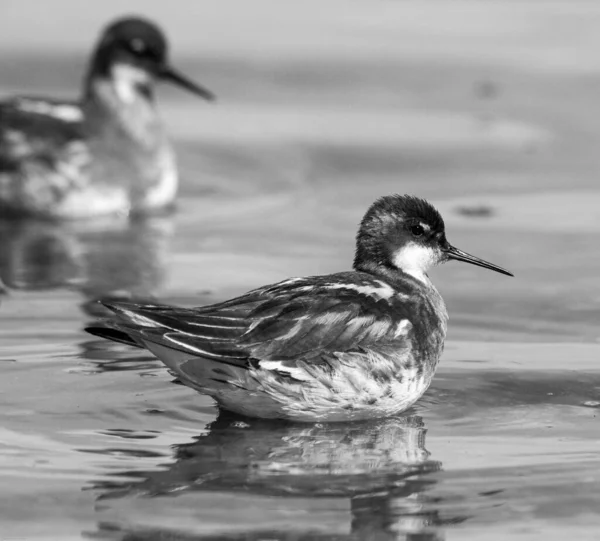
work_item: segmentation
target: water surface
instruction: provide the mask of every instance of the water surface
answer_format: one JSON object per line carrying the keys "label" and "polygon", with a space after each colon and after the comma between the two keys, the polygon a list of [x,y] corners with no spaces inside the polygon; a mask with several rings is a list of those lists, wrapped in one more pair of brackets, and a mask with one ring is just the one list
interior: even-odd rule
{"label": "water surface", "polygon": [[[0,305],[0,537],[28,539],[192,540],[310,540],[595,539],[600,523],[599,430],[600,393],[598,203],[597,177],[600,170],[596,31],[592,24],[600,15],[593,3],[521,2],[516,17],[498,4],[459,2],[464,17],[436,1],[419,8],[402,3],[332,2],[320,20],[295,3],[296,27],[271,3],[261,0],[233,44],[213,28],[230,17],[225,8],[208,10],[209,39],[181,20],[180,65],[221,97],[214,108],[165,88],[160,103],[175,140],[184,177],[177,214],[128,223],[112,220],[83,224],[0,224],[0,277],[12,289]],[[454,262],[431,274],[447,303],[451,317],[447,348],[431,389],[407,415],[368,423],[325,425],[270,423],[219,414],[211,400],[177,384],[161,363],[145,353],[85,335],[83,327],[103,314],[98,297],[157,299],[189,306],[216,301],[286,277],[339,271],[350,267],[356,225],[373,198],[391,192],[412,193],[432,199],[444,213],[451,243],[514,271],[515,280]],[[16,47],[0,54],[1,90],[71,95],[76,88],[85,57],[72,45],[42,56],[37,41],[56,42],[56,27],[49,25],[49,37],[38,36],[27,46],[6,28]],[[48,15],[81,42],[90,38],[76,31],[74,6],[68,16]],[[148,10],[163,15],[172,26],[186,14],[166,12],[157,4]],[[11,14],[16,24],[30,16],[25,2]],[[266,12],[283,27],[265,34]]]}

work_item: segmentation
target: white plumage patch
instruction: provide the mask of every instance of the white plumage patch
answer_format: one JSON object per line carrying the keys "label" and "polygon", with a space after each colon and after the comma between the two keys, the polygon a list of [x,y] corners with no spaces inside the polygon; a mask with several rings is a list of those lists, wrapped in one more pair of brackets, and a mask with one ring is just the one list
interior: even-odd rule
{"label": "white plumage patch", "polygon": [[68,104],[61,104],[51,103],[41,100],[21,98],[19,99],[17,104],[18,108],[24,112],[28,112],[38,114],[50,116],[66,122],[72,122],[70,123],[81,122],[83,119],[83,113],[81,109],[78,105]]}
{"label": "white plumage patch", "polygon": [[312,378],[302,369],[295,366],[290,366],[285,364],[281,361],[260,361],[259,364],[260,368],[267,370],[273,371],[288,375],[297,380],[302,381],[310,381]]}
{"label": "white plumage patch", "polygon": [[132,103],[137,98],[138,92],[136,87],[140,85],[147,85],[151,83],[150,76],[147,71],[129,64],[121,63],[113,65],[111,72],[115,87],[116,93],[120,100],[125,103]]}
{"label": "white plumage patch", "polygon": [[163,335],[163,339],[167,342],[171,343],[178,347],[186,350],[193,354],[200,356],[204,356],[226,358],[226,356],[211,352],[205,350],[199,347],[193,346],[189,343],[183,342],[168,334]]}
{"label": "white plumage patch", "polygon": [[368,285],[346,284],[329,284],[327,287],[331,289],[343,289],[356,291],[357,293],[373,297],[388,299],[392,297],[395,293],[393,288],[384,282],[377,280],[378,287]]}
{"label": "white plumage patch", "polygon": [[293,277],[280,282],[279,285],[281,286],[285,286],[290,285],[295,283],[300,282],[304,280],[304,278],[298,277]]}
{"label": "white plumage patch", "polygon": [[159,182],[148,191],[145,198],[144,205],[147,208],[159,208],[167,205],[173,201],[177,193],[179,181],[177,169],[174,163],[166,165],[163,169],[163,175]]}
{"label": "white plumage patch", "polygon": [[394,338],[398,338],[398,337],[406,335],[410,330],[412,327],[412,323],[407,319],[403,319],[405,320],[402,320],[397,324],[396,329],[394,333]]}
{"label": "white plumage patch", "polygon": [[[237,328],[230,325],[220,325],[216,323],[211,324],[204,322],[186,321],[186,324],[190,326],[207,329],[207,328],[214,329],[226,329]],[[241,322],[238,328],[245,328],[244,324]],[[189,334],[197,334],[195,333],[186,333]],[[215,321],[219,321],[216,318]]]}
{"label": "white plumage patch", "polygon": [[426,273],[431,267],[439,263],[439,254],[434,248],[411,242],[398,249],[393,257],[393,262],[395,267],[411,275],[417,279],[425,283],[430,283]]}

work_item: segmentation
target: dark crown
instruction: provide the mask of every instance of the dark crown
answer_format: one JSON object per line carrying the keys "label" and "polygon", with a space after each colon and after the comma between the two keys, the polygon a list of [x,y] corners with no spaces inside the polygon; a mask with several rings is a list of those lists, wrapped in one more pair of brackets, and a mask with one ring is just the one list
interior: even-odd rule
{"label": "dark crown", "polygon": [[442,217],[435,207],[425,200],[414,196],[395,194],[381,197],[373,203],[366,213],[361,223],[361,228],[366,225],[374,221],[387,220],[391,218],[399,221],[418,220],[429,225],[432,231],[444,231],[445,225]]}

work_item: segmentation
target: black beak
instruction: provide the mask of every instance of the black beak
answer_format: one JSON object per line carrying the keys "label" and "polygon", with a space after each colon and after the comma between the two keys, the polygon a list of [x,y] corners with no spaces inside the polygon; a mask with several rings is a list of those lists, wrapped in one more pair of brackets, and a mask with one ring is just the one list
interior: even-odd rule
{"label": "black beak", "polygon": [[447,255],[448,259],[466,262],[478,266],[489,269],[508,276],[515,276],[503,268],[502,268],[460,250],[448,244],[446,248],[443,248],[443,252]]}
{"label": "black beak", "polygon": [[190,80],[169,66],[164,66],[159,73],[159,77],[163,80],[168,81],[181,87],[195,94],[208,101],[214,101],[216,98],[213,93]]}

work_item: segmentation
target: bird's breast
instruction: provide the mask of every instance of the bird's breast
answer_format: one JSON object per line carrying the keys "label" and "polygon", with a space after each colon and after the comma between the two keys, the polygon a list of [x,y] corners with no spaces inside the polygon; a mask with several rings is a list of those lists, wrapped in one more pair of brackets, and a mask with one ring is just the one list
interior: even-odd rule
{"label": "bird's breast", "polygon": [[[408,347],[403,349],[379,351],[369,350],[336,354],[321,364],[311,365],[300,363],[292,373],[277,372],[270,364],[268,369],[256,369],[248,372],[244,382],[235,389],[221,389],[219,395],[215,397],[229,409],[253,416],[289,418],[300,421],[339,421],[362,420],[388,416],[404,411],[417,401],[427,389],[433,376],[433,370],[423,370],[423,364],[413,357],[414,352]],[[249,389],[250,393],[238,393],[239,386]],[[267,398],[269,406],[264,405]]]}
{"label": "bird's breast", "polygon": [[175,155],[161,120],[152,101],[140,93],[129,94],[126,100],[111,81],[100,80],[93,83],[91,95],[85,105],[86,119],[86,130],[89,136],[89,145],[94,158],[92,176],[96,179],[115,182],[128,187],[132,211],[145,211],[159,208],[169,205],[175,198],[178,187],[178,173]]}

